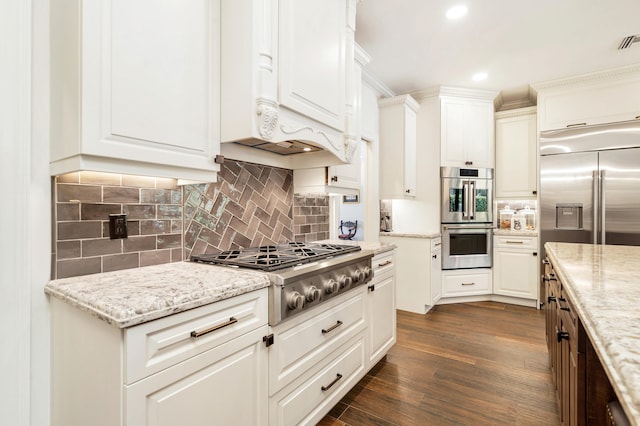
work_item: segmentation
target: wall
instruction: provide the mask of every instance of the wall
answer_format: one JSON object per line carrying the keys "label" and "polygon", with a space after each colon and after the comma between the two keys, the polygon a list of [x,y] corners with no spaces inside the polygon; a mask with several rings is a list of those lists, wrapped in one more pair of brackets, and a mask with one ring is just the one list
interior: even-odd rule
{"label": "wall", "polygon": [[[178,186],[176,180],[90,172],[72,173],[56,177],[53,186],[53,244],[52,275],[53,279],[180,261],[193,254],[296,241],[315,241],[329,238],[329,208],[328,195],[293,195],[293,172],[289,170],[229,160],[222,165],[217,183]],[[109,239],[108,215],[127,213],[128,227],[128,239]]]}

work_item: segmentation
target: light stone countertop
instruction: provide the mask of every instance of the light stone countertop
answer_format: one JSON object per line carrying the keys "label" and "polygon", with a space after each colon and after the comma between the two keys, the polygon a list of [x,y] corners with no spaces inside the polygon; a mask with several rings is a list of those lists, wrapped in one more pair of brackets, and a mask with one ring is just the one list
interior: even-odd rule
{"label": "light stone countertop", "polygon": [[552,262],[556,273],[574,304],[576,310],[627,415],[632,424],[640,426],[640,261],[640,247],[558,243],[546,243],[545,247],[547,255]]}
{"label": "light stone countertop", "polygon": [[379,236],[399,237],[412,238],[419,238],[430,239],[434,238],[441,237],[441,232],[427,233],[407,233],[395,232],[380,232]]}
{"label": "light stone countertop", "polygon": [[539,231],[535,230],[513,231],[509,229],[503,229],[495,228],[493,232],[495,236],[496,235],[517,236],[530,236],[534,237],[538,236],[538,232]]}
{"label": "light stone countertop", "polygon": [[368,250],[373,251],[375,256],[376,255],[393,250],[397,247],[393,244],[386,243],[380,242],[360,241],[354,240],[329,240],[324,240],[314,241],[317,243],[322,243],[344,245],[356,245],[360,246],[362,250]]}
{"label": "light stone countertop", "polygon": [[125,328],[260,289],[269,286],[270,281],[265,273],[241,269],[202,264],[187,261],[55,280],[45,285],[45,293],[60,299],[93,315],[119,328]]}

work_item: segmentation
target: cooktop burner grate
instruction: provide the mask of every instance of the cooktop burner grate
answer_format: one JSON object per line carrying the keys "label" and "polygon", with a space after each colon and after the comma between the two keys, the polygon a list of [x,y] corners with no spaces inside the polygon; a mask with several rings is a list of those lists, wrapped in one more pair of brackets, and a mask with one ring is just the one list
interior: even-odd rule
{"label": "cooktop burner grate", "polygon": [[213,253],[207,253],[200,255],[192,255],[190,259],[196,262],[252,268],[269,272],[288,267],[311,262],[321,259],[362,250],[359,246],[342,245],[338,244],[290,242],[285,244],[256,247],[242,250],[230,250]]}

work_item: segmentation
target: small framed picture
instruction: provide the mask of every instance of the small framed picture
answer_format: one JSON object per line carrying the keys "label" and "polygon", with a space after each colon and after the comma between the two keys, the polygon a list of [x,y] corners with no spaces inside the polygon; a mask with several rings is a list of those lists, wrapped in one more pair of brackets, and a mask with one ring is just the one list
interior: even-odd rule
{"label": "small framed picture", "polygon": [[359,203],[359,196],[356,194],[352,195],[343,195],[343,198],[342,202],[345,203]]}

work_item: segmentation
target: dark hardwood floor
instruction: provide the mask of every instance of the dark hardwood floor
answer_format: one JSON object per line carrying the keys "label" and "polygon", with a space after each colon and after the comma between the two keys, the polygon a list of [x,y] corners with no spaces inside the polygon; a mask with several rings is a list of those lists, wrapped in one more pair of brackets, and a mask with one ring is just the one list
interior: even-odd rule
{"label": "dark hardwood floor", "polygon": [[546,425],[555,426],[560,424],[552,382],[545,339],[544,312],[535,309],[493,302],[478,302],[463,304],[438,305],[425,315],[398,311],[398,338],[395,347],[333,409],[319,424],[323,426],[400,425]]}

